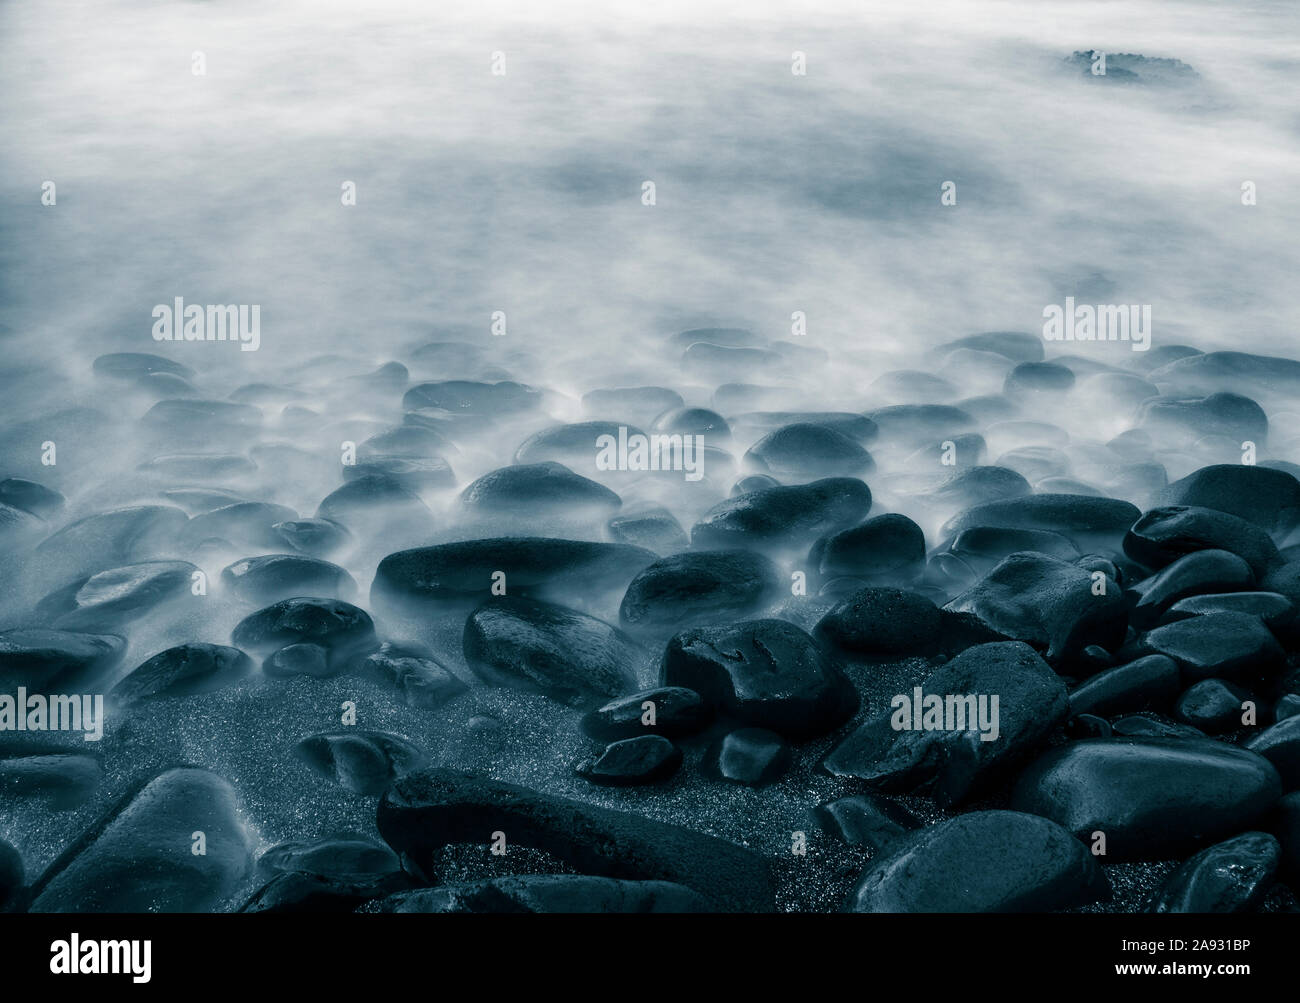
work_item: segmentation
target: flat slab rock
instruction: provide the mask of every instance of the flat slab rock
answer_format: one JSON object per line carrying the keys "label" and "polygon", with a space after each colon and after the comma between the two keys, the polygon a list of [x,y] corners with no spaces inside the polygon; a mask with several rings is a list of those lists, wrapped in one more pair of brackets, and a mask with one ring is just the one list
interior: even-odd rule
{"label": "flat slab rock", "polygon": [[754,852],[724,840],[675,825],[543,793],[525,787],[437,767],[398,779],[379,801],[377,820],[380,835],[400,854],[404,854],[417,866],[428,871],[435,853],[452,842],[487,844],[498,831],[506,833],[507,851],[511,844],[545,850],[584,873],[621,879],[670,881],[684,885],[706,897],[715,908],[730,911],[771,911],[774,907],[774,893],[765,859]]}

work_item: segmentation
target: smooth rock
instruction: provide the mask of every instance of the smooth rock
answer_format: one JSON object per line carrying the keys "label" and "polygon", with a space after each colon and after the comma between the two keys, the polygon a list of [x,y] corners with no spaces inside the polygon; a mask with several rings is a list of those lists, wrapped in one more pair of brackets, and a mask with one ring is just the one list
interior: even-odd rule
{"label": "smooth rock", "polygon": [[6,690],[23,685],[33,692],[57,692],[60,687],[92,684],[116,664],[126,652],[126,642],[121,636],[43,629],[16,629],[0,632],[0,685]]}
{"label": "smooth rock", "polygon": [[1262,755],[1207,739],[1117,738],[1073,742],[1044,754],[1021,775],[1009,803],[1013,809],[1050,818],[1071,831],[1081,841],[1090,842],[1095,832],[1105,833],[1108,860],[1163,860],[1243,832],[1267,815],[1283,793],[1277,770]]}
{"label": "smooth rock", "polygon": [[1126,712],[1168,707],[1179,694],[1180,674],[1178,666],[1173,660],[1162,655],[1149,655],[1096,674],[1070,692],[1070,715],[1092,714],[1107,717]]}
{"label": "smooth rock", "polygon": [[976,584],[943,607],[948,612],[971,613],[994,630],[1009,638],[1025,641],[1046,652],[1046,658],[1054,663],[1076,659],[1085,647],[1096,644],[1111,651],[1123,641],[1128,610],[1118,587],[1110,581],[1101,595],[1091,572],[1070,563],[1036,553],[1019,553],[1006,558]]}
{"label": "smooth rock", "polygon": [[1151,568],[1162,568],[1188,553],[1210,549],[1226,550],[1239,556],[1247,562],[1258,579],[1263,579],[1271,569],[1283,563],[1275,544],[1262,529],[1237,517],[1211,509],[1171,506],[1148,510],[1134,523],[1123,539],[1123,550],[1133,559]]}
{"label": "smooth rock", "polygon": [[597,697],[615,697],[636,689],[636,666],[642,655],[638,644],[620,630],[596,618],[553,604],[521,597],[500,597],[483,604],[467,618],[463,635],[463,650],[468,666],[486,683],[541,693],[562,703],[575,704]]}
{"label": "smooth rock", "polygon": [[1213,677],[1232,678],[1275,671],[1282,665],[1285,654],[1273,635],[1258,617],[1243,613],[1226,612],[1201,615],[1160,626],[1146,634],[1142,642],[1144,648],[1169,657],[1179,664],[1186,680],[1198,680]]}
{"label": "smooth rock", "polygon": [[870,581],[892,582],[913,580],[922,572],[925,560],[925,538],[922,529],[908,517],[894,512],[869,519],[862,524],[819,539],[809,552],[808,563],[823,580],[844,576],[861,578]]}
{"label": "smooth rock", "polygon": [[931,826],[898,841],[865,869],[846,902],[845,911],[869,913],[989,913],[1048,912],[1110,899],[1109,882],[1087,847],[1063,828],[1046,819],[1013,811],[977,811]]}
{"label": "smooth rock", "polygon": [[858,695],[842,672],[830,661],[810,635],[788,621],[771,619],[742,622],[733,626],[694,628],[675,635],[666,646],[660,668],[660,684],[692,689],[719,713],[740,722],[796,738],[806,738],[832,731],[853,716],[859,705]]}
{"label": "smooth rock", "polygon": [[327,561],[299,555],[272,554],[238,560],[222,570],[221,579],[223,588],[245,601],[263,605],[283,599],[306,595],[333,598],[352,597],[356,591],[356,583],[344,569]]}
{"label": "smooth rock", "polygon": [[1248,832],[1200,851],[1181,865],[1152,897],[1146,911],[1153,913],[1223,914],[1254,911],[1263,901],[1279,868],[1282,848],[1274,836],[1261,832]]}
{"label": "smooth rock", "polygon": [[761,611],[775,601],[782,588],[777,566],[761,555],[739,551],[693,551],[662,558],[649,565],[629,583],[620,606],[620,621],[639,630],[661,632],[751,615]]}
{"label": "smooth rock", "polygon": [[710,508],[691,530],[691,543],[698,548],[751,548],[777,550],[807,545],[818,537],[847,528],[861,521],[871,509],[872,495],[866,484],[857,479],[836,477],[814,481],[804,485],[775,487],[727,499]]}
{"label": "smooth rock", "polygon": [[746,452],[745,461],[759,471],[777,476],[803,479],[840,476],[853,477],[870,473],[875,467],[872,457],[854,438],[829,426],[807,422],[788,425],[768,433]]}
{"label": "smooth rock", "polygon": [[132,704],[160,697],[181,697],[214,691],[233,684],[247,677],[253,670],[252,658],[237,648],[199,642],[191,642],[163,650],[147,659],[120,681],[111,691],[110,698],[123,704]]}
{"label": "smooth rock", "polygon": [[647,734],[613,742],[598,754],[581,760],[574,768],[577,775],[592,783],[608,786],[631,786],[655,783],[671,777],[681,766],[682,752],[668,739],[660,735]]}

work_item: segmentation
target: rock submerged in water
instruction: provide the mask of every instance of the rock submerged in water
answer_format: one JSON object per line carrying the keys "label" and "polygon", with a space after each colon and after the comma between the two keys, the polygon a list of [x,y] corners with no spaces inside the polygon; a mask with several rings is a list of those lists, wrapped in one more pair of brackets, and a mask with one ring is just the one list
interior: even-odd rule
{"label": "rock submerged in water", "polygon": [[902,514],[890,513],[867,520],[859,525],[819,539],[808,554],[808,563],[822,580],[846,576],[882,583],[911,581],[920,575],[925,561],[925,536],[920,526]]}
{"label": "rock submerged in water", "polygon": [[490,597],[499,571],[510,594],[565,594],[588,595],[597,589],[621,587],[658,558],[652,550],[623,544],[530,537],[508,537],[451,543],[397,552],[384,557],[377,568],[371,594],[373,602],[420,605],[435,602],[479,602]]}
{"label": "rock submerged in water", "polygon": [[0,504],[26,512],[41,519],[49,519],[59,513],[66,506],[66,498],[61,492],[24,478],[8,477],[0,481]]}
{"label": "rock submerged in water", "polygon": [[1105,834],[1107,858],[1118,861],[1167,859],[1244,831],[1261,821],[1283,794],[1277,769],[1259,754],[1206,738],[1124,738],[1079,740],[1046,753],[1026,769],[1015,786],[1010,803],[1011,808],[1052,819],[1086,842],[1097,832]]}
{"label": "rock submerged in water", "polygon": [[739,551],[693,551],[655,560],[629,583],[620,606],[620,621],[634,629],[653,632],[666,632],[683,627],[758,613],[775,601],[780,589],[779,572],[773,563],[761,555]]}
{"label": "rock submerged in water", "polygon": [[[204,912],[216,909],[235,893],[251,868],[250,840],[238,811],[234,791],[224,779],[203,769],[177,768],[163,772],[126,795],[75,841],[32,885],[30,911],[46,913],[135,912]],[[205,854],[193,854],[194,832],[203,832]]]}
{"label": "rock submerged in water", "polygon": [[854,478],[831,477],[801,485],[773,487],[730,498],[710,508],[691,530],[691,543],[698,548],[733,548],[778,549],[806,546],[818,537],[844,529],[861,521],[871,509],[872,493],[865,483]]}
{"label": "rock submerged in water", "polygon": [[33,572],[44,582],[60,585],[74,578],[89,576],[104,570],[167,556],[174,550],[179,534],[190,519],[181,508],[163,505],[146,505],[123,508],[90,515],[70,523],[38,544],[33,554]]}
{"label": "rock submerged in water", "polygon": [[845,904],[845,911],[869,913],[985,913],[1048,912],[1110,899],[1109,882],[1086,845],[1060,826],[1044,818],[1015,811],[976,811],[926,828],[892,843],[862,874]]}
{"label": "rock submerged in water", "polygon": [[542,693],[560,702],[572,704],[597,698],[619,696],[636,688],[636,668],[643,655],[638,644],[617,628],[598,619],[561,606],[532,599],[503,597],[482,604],[467,619],[463,634],[463,650],[467,664],[481,679],[491,684]]}
{"label": "rock submerged in water", "polygon": [[385,642],[361,663],[358,672],[395,689],[408,706],[431,709],[435,708],[467,691],[468,687],[464,682],[434,657],[431,651],[422,645],[407,643],[399,644]]}
{"label": "rock submerged in water", "polygon": [[0,630],[0,685],[40,690],[60,686],[86,685],[95,681],[120,661],[126,650],[126,640],[118,635],[81,633],[61,630],[35,629]]}
{"label": "rock submerged in water", "polygon": [[351,575],[339,566],[320,559],[296,555],[273,554],[256,557],[245,558],[228,565],[221,573],[222,586],[249,603],[269,604],[282,599],[304,596],[316,596],[345,599],[356,594],[356,584]]}
{"label": "rock submerged in water", "polygon": [[596,482],[581,476],[559,463],[549,461],[535,464],[519,464],[490,472],[472,483],[462,492],[461,500],[466,509],[477,515],[507,514],[570,519],[584,516],[604,517],[621,507],[622,501],[616,493]]}
{"label": "rock submerged in water", "polygon": [[797,477],[862,476],[876,469],[872,457],[854,437],[825,425],[805,422],[787,425],[767,434],[745,453],[745,461],[758,471],[781,477]]}
{"label": "rock submerged in water", "polygon": [[774,907],[774,894],[766,862],[759,854],[724,840],[675,825],[538,792],[520,786],[444,769],[430,769],[401,777],[382,795],[376,820],[381,835],[392,848],[428,874],[435,854],[449,843],[490,843],[494,832],[505,832],[511,844],[547,851],[584,874],[621,879],[670,881],[690,888],[708,899],[711,908],[729,911],[771,911]]}
{"label": "rock submerged in water", "polygon": [[0,798],[42,798],[53,811],[63,811],[78,807],[96,790],[103,776],[102,762],[97,756],[51,749],[45,751],[28,746],[26,753],[12,754],[0,753]]}
{"label": "rock submerged in water", "polygon": [[201,571],[197,566],[183,561],[155,561],[111,569],[76,581],[46,596],[37,606],[36,612],[60,629],[91,632],[121,629],[133,621],[146,617],[171,603],[190,596],[193,583]]}
{"label": "rock submerged in water", "polygon": [[[898,695],[830,751],[822,765],[832,775],[860,778],[884,793],[905,793],[927,787],[940,804],[957,804],[1010,765],[1034,752],[1066,718],[1069,704],[1063,682],[1031,647],[1021,642],[995,642],[972,647],[933,673],[920,687],[920,706],[915,692]],[[980,695],[987,703],[980,709]]]}
{"label": "rock submerged in water", "polygon": [[132,704],[161,697],[180,697],[217,690],[240,680],[252,673],[253,663],[249,656],[237,648],[200,642],[192,642],[164,650],[150,657],[120,681],[111,692],[111,698],[123,704]]}
{"label": "rock submerged in water", "polygon": [[231,634],[234,646],[259,654],[294,644],[307,643],[324,647],[335,657],[342,660],[378,646],[371,617],[364,610],[342,600],[310,597],[296,597],[282,600],[249,615],[238,623]]}
{"label": "rock submerged in water", "polygon": [[0,913],[7,909],[10,903],[16,900],[24,883],[25,871],[22,858],[16,849],[4,839],[0,839]]}
{"label": "rock submerged in water", "polygon": [[686,549],[689,545],[687,534],[673,514],[661,505],[611,517],[606,524],[606,529],[613,542],[642,547],[660,554],[666,554]]}
{"label": "rock submerged in water", "polygon": [[827,733],[849,720],[858,709],[859,697],[846,676],[833,664],[810,635],[788,621],[769,619],[743,622],[729,627],[700,627],[677,634],[669,642],[662,656],[659,679],[664,686],[687,688],[699,694],[717,712],[739,722],[801,739]]}

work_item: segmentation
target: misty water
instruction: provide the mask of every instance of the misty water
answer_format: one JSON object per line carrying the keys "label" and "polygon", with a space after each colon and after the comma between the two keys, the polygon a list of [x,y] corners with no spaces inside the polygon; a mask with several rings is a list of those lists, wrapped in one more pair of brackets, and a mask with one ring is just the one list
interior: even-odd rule
{"label": "misty water", "polygon": [[[460,428],[446,456],[455,481],[421,493],[433,521],[364,532],[337,559],[363,608],[379,559],[404,547],[518,532],[605,540],[599,520],[465,516],[457,493],[547,426],[599,417],[646,427],[656,415],[593,413],[581,397],[600,388],[662,386],[733,421],[700,481],[578,471],[617,490],[626,510],[662,503],[687,530],[745,474],[744,452],[769,429],[734,418],[761,411],[867,411],[895,404],[947,404],[1000,392],[1012,362],[989,353],[935,354],[934,347],[980,331],[1042,332],[1044,307],[1067,302],[1150,306],[1150,345],[1299,356],[1300,111],[1294,102],[1300,11],[1288,3],[887,3],[799,5],[798,16],[766,4],[470,5],[376,2],[41,2],[0,8],[0,476],[29,478],[66,495],[64,511],[5,536],[0,628],[35,626],[38,600],[91,569],[31,555],[36,542],[74,520],[120,506],[173,503],[163,491],[215,489],[308,516],[341,483],[340,451],[403,423],[403,393],[432,379],[515,380],[545,393],[540,409]],[[777,854],[809,803],[850,789],[812,770],[826,743],[813,746],[790,784],[762,792],[767,828],[743,825],[757,801],[683,783],[651,799],[588,788],[569,774],[579,732],[540,698],[484,688],[431,715],[350,679],[253,680],[240,686],[109,722],[96,791],[72,811],[0,799],[0,831],[38,872],[138,777],[179,761],[211,768],[236,788],[251,845],[373,827],[374,799],[347,794],[304,771],[287,752],[300,737],[336,726],[342,700],[362,701],[365,727],[407,735],[437,762],[482,767],[503,778],[688,824]],[[1028,447],[1026,479],[1064,478],[1147,508],[1158,485],[1110,476],[1095,449],[1138,423],[1137,402],[1091,377],[1152,368],[1130,342],[1046,345],[1078,360],[1074,387],[1018,401],[1020,425],[986,428],[984,464]],[[223,644],[251,608],[220,592],[221,569],[261,549],[216,535],[180,539],[166,556],[191,561],[214,583],[210,601],[134,624],[112,683],[154,653],[191,639]],[[926,499],[952,473],[914,441],[872,444],[874,514],[900,510],[918,521],[934,548],[950,512]],[[154,308],[184,302],[259,306],[260,345],[154,340]],[[746,328],[764,344],[781,343],[782,362],[685,361],[678,331]],[[1300,463],[1291,383],[1254,393],[1270,418],[1259,459]],[[1157,440],[1168,481],[1210,462],[1238,461],[1240,441],[1173,434]],[[106,378],[91,366],[108,353],[156,353],[190,370],[185,384]],[[444,622],[379,623],[396,638],[417,635],[469,681],[459,648],[463,613]],[[833,908],[844,892],[842,879],[783,878],[783,908]],[[172,422],[155,405],[175,397],[244,402],[252,411]],[[252,464],[203,477],[148,463],[175,454],[232,454]],[[918,670],[903,663],[854,680],[875,698],[908,686]],[[465,721],[480,715],[504,731],[496,751],[465,751]],[[591,596],[584,609],[617,621],[619,594]],[[1091,75],[1087,51],[1110,53],[1110,76]],[[810,628],[833,599],[790,617]],[[640,682],[654,683],[653,651],[647,650]]]}

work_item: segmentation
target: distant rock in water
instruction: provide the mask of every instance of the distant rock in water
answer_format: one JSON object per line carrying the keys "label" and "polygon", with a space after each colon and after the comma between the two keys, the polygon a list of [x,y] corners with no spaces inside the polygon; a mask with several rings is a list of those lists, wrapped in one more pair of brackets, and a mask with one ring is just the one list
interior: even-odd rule
{"label": "distant rock in water", "polygon": [[[1176,85],[1189,83],[1199,79],[1199,75],[1192,67],[1178,59],[1146,56],[1132,53],[1099,53],[1094,50],[1074,51],[1066,61],[1082,75],[1099,83],[1104,82],[1155,85]],[[1104,65],[1104,72],[1093,67]],[[1098,62],[1104,58],[1104,64]]]}
{"label": "distant rock in water", "polygon": [[149,353],[137,353],[125,352],[101,355],[94,360],[92,368],[97,376],[126,381],[136,381],[145,376],[156,373],[166,373],[178,376],[187,380],[194,378],[195,374],[189,367],[165,357]]}
{"label": "distant rock in water", "polygon": [[350,598],[356,593],[356,583],[343,568],[319,559],[296,555],[272,554],[239,560],[226,567],[221,574],[222,586],[245,601],[264,605],[282,599],[305,595],[335,598]]}
{"label": "distant rock in water", "polygon": [[619,495],[600,484],[574,472],[560,463],[548,462],[507,466],[486,474],[469,485],[461,495],[462,504],[471,512],[484,515],[513,513],[518,516],[575,519],[595,515],[607,515],[622,505]]}
{"label": "distant rock in water", "polygon": [[502,580],[510,595],[560,595],[571,593],[586,596],[594,589],[623,587],[633,576],[658,558],[654,551],[623,544],[530,537],[504,537],[438,545],[391,553],[379,563],[371,591],[372,601],[401,603],[456,602],[478,602],[491,597],[494,584]]}
{"label": "distant rock in water", "polygon": [[516,413],[539,407],[541,395],[536,389],[519,383],[508,381],[489,383],[461,380],[445,381],[419,384],[406,392],[402,401],[403,409],[410,410],[429,407],[442,409],[455,414],[493,415]]}
{"label": "distant rock in water", "polygon": [[998,331],[969,335],[939,346],[935,351],[939,356],[944,357],[962,349],[997,353],[1017,362],[1042,362],[1044,355],[1043,341],[1040,336],[1028,333],[1004,331]]}
{"label": "distant rock in water", "polygon": [[807,546],[820,536],[847,528],[861,521],[871,509],[872,495],[868,485],[855,478],[833,477],[795,486],[783,486],[765,489],[727,499],[708,510],[692,528],[691,541],[697,547],[780,549]]}
{"label": "distant rock in water", "polygon": [[754,469],[780,477],[794,478],[865,475],[876,468],[872,457],[854,438],[829,426],[806,422],[788,425],[767,434],[745,454],[745,460]]}

